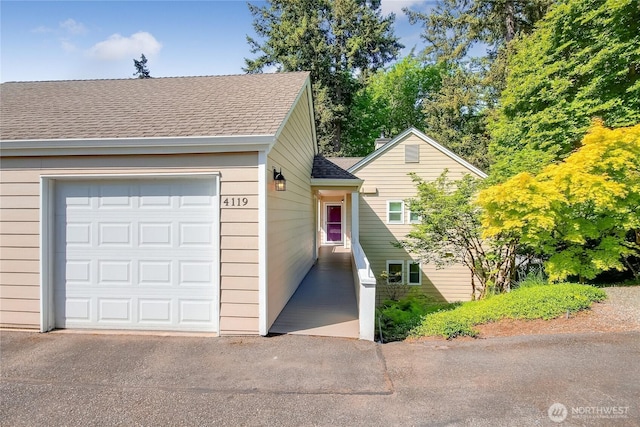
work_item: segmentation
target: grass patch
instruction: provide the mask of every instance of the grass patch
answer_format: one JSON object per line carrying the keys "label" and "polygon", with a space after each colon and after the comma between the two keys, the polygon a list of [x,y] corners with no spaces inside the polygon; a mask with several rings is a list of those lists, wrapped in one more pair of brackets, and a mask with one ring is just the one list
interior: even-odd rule
{"label": "grass patch", "polygon": [[606,296],[604,291],[591,286],[575,284],[556,284],[558,285],[528,286],[519,288],[509,293],[495,296],[483,300],[464,303],[451,311],[439,312],[426,315],[422,320],[420,324],[410,331],[409,336],[413,337],[432,336],[442,336],[448,339],[460,336],[477,336],[478,332],[472,326],[496,321],[507,318],[512,319],[552,319],[568,312],[572,313],[589,308],[593,302],[605,300]]}

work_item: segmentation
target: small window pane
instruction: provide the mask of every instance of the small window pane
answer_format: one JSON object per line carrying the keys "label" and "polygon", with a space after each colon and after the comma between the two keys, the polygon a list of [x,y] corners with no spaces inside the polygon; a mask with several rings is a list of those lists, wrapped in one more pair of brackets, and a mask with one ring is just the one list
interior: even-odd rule
{"label": "small window pane", "polygon": [[410,263],[409,266],[409,283],[412,284],[420,284],[420,274],[421,276],[420,265],[417,263]]}
{"label": "small window pane", "polygon": [[410,212],[410,222],[413,223],[420,223],[421,221],[420,215],[418,213],[414,212]]}
{"label": "small window pane", "polygon": [[402,200],[397,202],[388,202],[388,222],[395,223],[404,223],[403,214],[403,204]]}
{"label": "small window pane", "polygon": [[397,264],[393,263],[389,263],[388,268],[389,269],[388,274],[388,283],[393,284],[398,284],[402,283],[402,264],[398,263]]}
{"label": "small window pane", "polygon": [[402,219],[402,214],[400,213],[390,212],[389,215],[389,220],[395,222],[400,222]]}

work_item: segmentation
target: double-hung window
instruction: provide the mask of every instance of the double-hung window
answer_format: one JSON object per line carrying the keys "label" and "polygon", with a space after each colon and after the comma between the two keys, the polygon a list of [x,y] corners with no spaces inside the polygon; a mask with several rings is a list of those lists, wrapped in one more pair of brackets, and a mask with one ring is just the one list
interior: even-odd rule
{"label": "double-hung window", "polygon": [[411,211],[409,209],[409,213],[408,215],[409,219],[409,223],[413,224],[417,224],[421,223],[421,217],[417,212]]}
{"label": "double-hung window", "polygon": [[387,224],[404,224],[404,203],[401,199],[400,201],[387,201]]}
{"label": "double-hung window", "polygon": [[404,280],[404,262],[399,260],[387,260],[386,265],[387,263],[387,274],[388,272],[387,283],[390,284],[403,284]]}
{"label": "double-hung window", "polygon": [[420,263],[415,261],[410,260],[407,261],[408,283],[410,285],[421,285],[421,281],[422,275],[420,265]]}

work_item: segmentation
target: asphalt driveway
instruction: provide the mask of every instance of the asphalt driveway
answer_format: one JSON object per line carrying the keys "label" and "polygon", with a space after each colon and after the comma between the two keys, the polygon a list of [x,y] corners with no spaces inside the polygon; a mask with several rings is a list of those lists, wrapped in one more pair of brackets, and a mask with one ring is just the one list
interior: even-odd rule
{"label": "asphalt driveway", "polygon": [[54,333],[0,332],[1,379],[0,390],[0,426],[109,425],[236,425],[484,425],[488,426],[585,425],[640,425],[640,332],[511,337],[468,341],[378,344],[345,339],[292,336],[265,338],[215,338],[182,336],[108,335]]}

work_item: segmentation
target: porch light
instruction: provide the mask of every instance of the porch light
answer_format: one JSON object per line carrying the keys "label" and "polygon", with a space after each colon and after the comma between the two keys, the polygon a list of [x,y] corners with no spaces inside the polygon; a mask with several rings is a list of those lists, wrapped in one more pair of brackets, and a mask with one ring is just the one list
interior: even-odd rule
{"label": "porch light", "polygon": [[286,180],[281,171],[277,171],[274,167],[273,172],[273,177],[275,185],[275,190],[278,191],[286,191]]}

